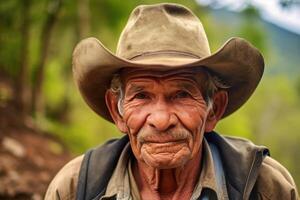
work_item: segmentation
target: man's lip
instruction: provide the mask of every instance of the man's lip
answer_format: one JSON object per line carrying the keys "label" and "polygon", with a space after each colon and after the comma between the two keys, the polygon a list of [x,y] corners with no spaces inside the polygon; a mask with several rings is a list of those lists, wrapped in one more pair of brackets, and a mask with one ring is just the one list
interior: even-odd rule
{"label": "man's lip", "polygon": [[149,140],[142,142],[145,144],[149,143],[154,144],[167,144],[178,143],[182,143],[187,141],[185,139],[182,139],[178,140],[164,140],[166,141],[162,140],[157,141],[159,140]]}

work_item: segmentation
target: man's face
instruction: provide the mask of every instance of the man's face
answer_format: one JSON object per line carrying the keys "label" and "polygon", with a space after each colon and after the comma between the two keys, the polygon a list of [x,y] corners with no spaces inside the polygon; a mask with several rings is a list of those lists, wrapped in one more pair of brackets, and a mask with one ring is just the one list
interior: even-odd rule
{"label": "man's face", "polygon": [[[112,115],[116,124],[121,131],[128,134],[133,152],[137,159],[155,168],[163,169],[176,168],[182,166],[199,154],[204,132],[212,130],[223,112],[227,102],[227,93],[225,92],[214,96],[213,99],[217,109],[212,112],[205,101],[200,88],[206,76],[202,73],[196,75],[194,71],[185,70],[164,72],[144,70],[128,70],[122,73],[122,81],[124,85],[124,97],[122,103],[122,116],[118,114],[116,107],[117,103],[116,96],[109,92],[106,94],[106,101]],[[210,117],[216,114],[217,117]]]}
{"label": "man's face", "polygon": [[188,71],[182,71],[179,73],[155,73],[140,70],[133,73],[126,73],[124,77],[125,89],[123,104],[123,121],[127,128],[127,134],[129,135],[131,146],[135,156],[138,160],[143,161],[153,167],[162,169],[173,168],[181,166],[198,154],[202,141],[209,110],[200,90],[199,84],[194,80],[195,74]]}

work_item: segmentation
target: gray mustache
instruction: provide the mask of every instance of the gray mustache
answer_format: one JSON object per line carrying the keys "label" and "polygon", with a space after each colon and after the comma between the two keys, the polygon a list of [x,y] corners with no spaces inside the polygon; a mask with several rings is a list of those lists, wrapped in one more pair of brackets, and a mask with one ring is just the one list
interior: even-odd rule
{"label": "gray mustache", "polygon": [[175,129],[171,129],[163,132],[159,132],[154,130],[143,130],[145,129],[140,130],[138,134],[137,135],[137,139],[140,144],[148,142],[160,142],[163,140],[170,141],[174,141],[183,140],[188,138],[191,137],[191,134],[187,129],[183,128],[177,128]]}

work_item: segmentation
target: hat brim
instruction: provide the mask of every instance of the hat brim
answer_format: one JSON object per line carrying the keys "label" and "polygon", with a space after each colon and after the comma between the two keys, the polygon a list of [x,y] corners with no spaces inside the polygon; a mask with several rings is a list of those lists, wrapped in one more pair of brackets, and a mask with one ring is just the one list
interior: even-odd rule
{"label": "hat brim", "polygon": [[223,118],[231,114],[244,104],[249,98],[257,86],[263,74],[264,68],[264,60],[259,51],[248,42],[241,38],[230,38],[220,49],[210,56],[199,59],[186,57],[148,57],[137,60],[126,60],[115,55],[104,46],[100,41],[95,38],[88,38],[81,41],[76,47],[73,53],[73,76],[84,99],[89,106],[98,114],[107,120],[113,122],[105,102],[105,94],[107,89],[109,89],[112,76],[122,68],[129,67],[133,67],[155,69],[169,69],[186,67],[204,67],[222,79],[226,84],[230,86],[227,90],[228,94],[228,105],[222,117]]}

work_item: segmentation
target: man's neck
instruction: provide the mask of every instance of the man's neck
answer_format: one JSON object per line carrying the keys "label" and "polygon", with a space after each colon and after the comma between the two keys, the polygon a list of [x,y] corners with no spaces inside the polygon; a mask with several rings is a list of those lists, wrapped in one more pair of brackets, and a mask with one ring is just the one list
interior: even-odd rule
{"label": "man's neck", "polygon": [[201,165],[202,151],[200,151],[199,156],[195,156],[195,158],[187,162],[185,165],[178,168],[170,169],[159,169],[153,168],[149,166],[145,163],[140,161],[134,163],[133,172],[135,178],[139,189],[140,193],[142,199],[147,199],[162,200],[166,199],[170,200],[183,199],[189,199],[191,196],[199,176],[201,169]]}

